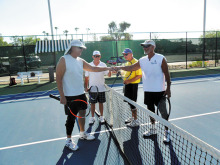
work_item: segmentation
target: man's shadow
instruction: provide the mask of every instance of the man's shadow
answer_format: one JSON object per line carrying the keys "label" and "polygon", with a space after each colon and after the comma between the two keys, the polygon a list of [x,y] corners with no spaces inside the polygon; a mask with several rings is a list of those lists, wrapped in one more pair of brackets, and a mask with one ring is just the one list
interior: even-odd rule
{"label": "man's shadow", "polygon": [[167,145],[169,145],[170,152],[171,164],[172,165],[181,165],[181,163],[180,163],[176,154],[173,148],[172,142],[171,142]]}
{"label": "man's shadow", "polygon": [[132,164],[136,164],[140,165],[144,164],[142,163],[142,159],[139,147],[139,138],[138,133],[139,127],[134,127],[136,128],[132,128],[131,134],[131,138],[127,141],[123,142],[123,146],[125,154],[126,154],[129,159],[129,160]]}
{"label": "man's shadow", "polygon": [[[154,144],[154,153],[150,153],[153,152],[153,149],[152,151],[148,150],[149,152],[146,154],[153,154],[154,156],[154,161],[153,161],[155,165],[163,165],[165,164],[163,159],[163,155],[158,143],[157,138],[157,134],[153,135],[152,135],[148,137],[144,137],[144,139],[148,139],[152,140]],[[152,165],[152,162],[148,162],[151,163]],[[150,147],[149,149],[151,149]]]}
{"label": "man's shadow", "polygon": [[[181,165],[175,152],[172,144],[172,141],[168,142],[169,143],[163,142],[164,147],[168,146],[170,151],[168,154],[168,150],[164,149],[161,152],[161,150],[158,143],[157,139],[157,135],[152,135],[148,137],[143,137],[146,139],[151,139],[154,143],[154,153],[155,165],[159,165],[158,164],[162,165],[166,164],[177,165]],[[164,163],[164,160],[166,161],[168,163]],[[163,158],[163,157],[167,157],[164,159]]]}
{"label": "man's shadow", "polygon": [[[71,151],[71,150],[64,146],[62,155],[56,164],[57,165],[69,165],[74,163],[75,164],[91,165],[94,164],[94,160],[95,160],[98,149],[101,142],[98,138],[101,128],[101,124],[99,124],[95,131],[96,133],[94,134],[95,138],[96,139],[92,141],[82,140],[79,139],[77,145],[79,146],[79,150],[75,151]],[[91,132],[92,126],[88,126],[90,127],[87,130],[87,132]]]}

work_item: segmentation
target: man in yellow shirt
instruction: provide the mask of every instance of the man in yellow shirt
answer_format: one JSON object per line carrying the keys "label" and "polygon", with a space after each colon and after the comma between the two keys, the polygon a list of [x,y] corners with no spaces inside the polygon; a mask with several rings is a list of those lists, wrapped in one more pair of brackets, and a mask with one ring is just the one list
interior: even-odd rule
{"label": "man in yellow shirt", "polygon": [[[142,76],[142,74],[141,69],[138,69],[138,70],[130,72],[131,71],[126,71],[124,74],[124,81],[123,83],[125,84],[124,95],[125,96],[132,100],[136,102],[137,100],[138,86],[138,82],[139,84]],[[131,108],[132,113],[132,117],[126,120],[125,123],[128,125],[126,126],[134,127],[139,126],[139,123],[137,119],[137,111],[136,107],[130,104],[129,104]],[[131,49],[127,48],[122,52],[122,53],[124,57],[127,62],[125,65],[127,66],[135,64],[135,63],[139,61],[133,57],[133,53]]]}

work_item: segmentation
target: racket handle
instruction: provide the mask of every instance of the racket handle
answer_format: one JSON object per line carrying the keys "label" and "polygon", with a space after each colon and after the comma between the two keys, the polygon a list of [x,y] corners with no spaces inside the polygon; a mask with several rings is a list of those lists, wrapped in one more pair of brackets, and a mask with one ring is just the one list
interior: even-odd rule
{"label": "racket handle", "polygon": [[54,95],[50,94],[49,97],[50,97],[59,101],[60,101],[60,98]]}

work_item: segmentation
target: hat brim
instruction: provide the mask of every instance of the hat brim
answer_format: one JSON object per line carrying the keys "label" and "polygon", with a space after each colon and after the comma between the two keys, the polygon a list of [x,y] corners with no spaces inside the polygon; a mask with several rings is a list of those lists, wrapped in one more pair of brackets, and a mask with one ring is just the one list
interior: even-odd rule
{"label": "hat brim", "polygon": [[[68,53],[72,46],[70,44],[65,51],[64,55],[65,54],[66,55]],[[74,46],[76,47],[80,47],[84,49],[88,49],[84,46]]]}
{"label": "hat brim", "polygon": [[143,46],[147,45],[151,45],[153,44],[148,44],[142,43],[139,45]]}

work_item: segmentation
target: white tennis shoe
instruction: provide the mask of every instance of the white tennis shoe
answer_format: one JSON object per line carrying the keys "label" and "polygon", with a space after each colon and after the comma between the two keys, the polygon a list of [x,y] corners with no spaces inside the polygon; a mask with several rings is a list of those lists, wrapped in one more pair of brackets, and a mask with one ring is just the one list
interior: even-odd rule
{"label": "white tennis shoe", "polygon": [[143,136],[148,137],[152,135],[155,135],[156,133],[156,131],[155,124],[151,124],[150,129],[143,133]]}
{"label": "white tennis shoe", "polygon": [[72,139],[68,140],[67,138],[66,143],[66,145],[65,146],[70,149],[70,150],[75,151],[79,149],[78,145],[73,142]]}
{"label": "white tennis shoe", "polygon": [[89,122],[90,126],[92,123],[93,125],[96,119],[94,118],[96,117],[90,117]]}
{"label": "white tennis shoe", "polygon": [[105,120],[104,116],[100,116],[99,119],[99,120],[102,125],[105,121]]}
{"label": "white tennis shoe", "polygon": [[137,120],[132,120],[131,122],[126,125],[129,127],[136,127],[140,125],[139,121]]}
{"label": "white tennis shoe", "polygon": [[132,117],[130,118],[129,118],[125,120],[125,124],[130,123],[135,119]]}
{"label": "white tennis shoe", "polygon": [[94,136],[86,132],[80,132],[80,139],[85,140],[93,140],[96,138]]}
{"label": "white tennis shoe", "polygon": [[164,133],[164,137],[163,142],[168,143],[170,142],[170,134],[168,130],[165,130]]}

